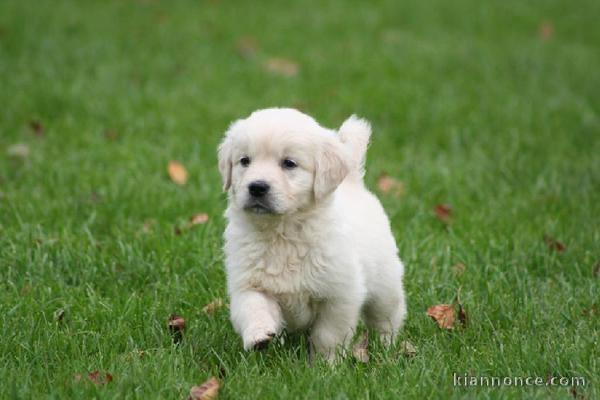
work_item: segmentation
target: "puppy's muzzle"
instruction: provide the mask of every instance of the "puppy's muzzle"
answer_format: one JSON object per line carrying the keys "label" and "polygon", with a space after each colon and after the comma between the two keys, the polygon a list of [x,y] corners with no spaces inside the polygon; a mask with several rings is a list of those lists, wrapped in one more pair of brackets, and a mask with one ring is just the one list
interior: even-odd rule
{"label": "puppy's muzzle", "polygon": [[253,212],[257,214],[271,214],[275,212],[271,204],[270,203],[268,195],[270,190],[270,185],[266,182],[262,180],[252,181],[248,186],[249,198],[247,203],[244,208],[248,211]]}

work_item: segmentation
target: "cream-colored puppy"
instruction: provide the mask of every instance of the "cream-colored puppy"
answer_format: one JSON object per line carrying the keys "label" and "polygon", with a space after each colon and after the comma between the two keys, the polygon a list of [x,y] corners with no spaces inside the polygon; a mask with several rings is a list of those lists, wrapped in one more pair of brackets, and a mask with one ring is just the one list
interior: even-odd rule
{"label": "cream-colored puppy", "polygon": [[386,343],[391,343],[407,315],[403,286],[403,269],[388,219],[378,199],[364,187],[363,181],[365,157],[370,135],[370,127],[367,121],[351,116],[337,132],[322,127],[312,118],[294,109],[272,108],[257,111],[231,125],[218,150],[219,167],[229,199],[226,215],[228,223],[225,233],[225,250],[231,318],[235,330],[241,335],[245,349],[261,348],[282,330],[310,330],[312,346],[329,360],[335,359],[336,351],[348,346],[361,314],[368,326],[376,328]]}

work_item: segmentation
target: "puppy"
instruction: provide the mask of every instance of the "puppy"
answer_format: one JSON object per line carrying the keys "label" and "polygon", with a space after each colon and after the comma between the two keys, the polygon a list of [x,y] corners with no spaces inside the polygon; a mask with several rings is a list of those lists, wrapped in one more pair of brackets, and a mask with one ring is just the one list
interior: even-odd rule
{"label": "puppy", "polygon": [[369,123],[352,115],[337,132],[322,127],[312,118],[294,109],[272,108],[257,111],[231,125],[218,149],[219,168],[228,196],[228,206],[225,213],[228,223],[224,234],[227,278],[232,324],[241,336],[245,350],[261,348],[283,330],[309,330],[312,347],[330,361],[334,360],[339,350],[347,349],[361,315],[368,326],[376,329],[385,343],[391,344],[406,318],[406,306],[403,286],[403,265],[398,256],[389,221],[378,199],[365,188],[363,181],[365,157],[370,135]]}

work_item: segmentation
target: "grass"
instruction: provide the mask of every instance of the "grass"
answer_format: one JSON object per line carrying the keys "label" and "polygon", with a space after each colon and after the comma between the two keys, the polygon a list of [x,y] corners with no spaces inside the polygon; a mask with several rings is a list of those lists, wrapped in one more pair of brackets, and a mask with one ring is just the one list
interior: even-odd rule
{"label": "grass", "polygon": [[[222,377],[221,398],[573,398],[571,387],[455,388],[451,374],[506,376],[583,376],[588,383],[575,394],[589,400],[600,396],[599,276],[593,270],[600,257],[600,66],[599,2],[548,2],[408,1],[349,2],[101,1],[4,0],[0,10],[0,398],[186,398],[190,388],[213,375]],[[384,171],[406,184],[401,198],[380,194],[407,266],[406,283],[410,315],[402,335],[419,349],[410,360],[373,342],[369,364],[307,365],[306,338],[297,335],[263,353],[244,353],[224,309],[209,317],[200,309],[214,298],[226,297],[221,238],[225,200],[217,170],[215,148],[229,122],[256,109],[273,105],[298,106],[329,127],[337,126],[353,112],[372,120],[375,133],[369,155],[367,182],[375,190],[377,177]],[[430,305],[452,301],[459,287],[469,319],[466,329],[441,331],[424,313]],[[291,59],[301,67],[297,76],[281,76],[265,71],[264,64],[271,56]],[[174,346],[165,323],[171,313],[184,315],[188,326],[182,343]],[[172,158],[186,165],[191,178],[184,188],[171,183],[165,169]],[[209,213],[209,222],[175,235],[175,229],[196,212]],[[453,223],[445,228],[431,211],[437,203],[451,203]],[[84,380],[92,370],[109,371],[115,380],[98,388]],[[543,240],[545,234],[565,244],[565,252],[551,251]],[[240,55],[238,40],[251,37],[247,58]],[[26,145],[27,155],[11,155],[18,143]],[[44,133],[36,136],[31,121],[41,122]],[[462,276],[452,272],[457,262],[467,266]]]}

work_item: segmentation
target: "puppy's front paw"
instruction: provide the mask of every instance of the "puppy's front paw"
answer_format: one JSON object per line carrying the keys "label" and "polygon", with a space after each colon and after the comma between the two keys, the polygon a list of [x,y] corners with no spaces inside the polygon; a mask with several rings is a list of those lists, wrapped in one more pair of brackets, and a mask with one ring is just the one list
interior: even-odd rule
{"label": "puppy's front paw", "polygon": [[385,348],[389,348],[394,343],[396,335],[393,333],[385,332],[381,332],[379,335],[380,341],[383,345]]}
{"label": "puppy's front paw", "polygon": [[244,348],[246,351],[255,350],[265,350],[273,339],[275,337],[276,333],[271,330],[260,328],[255,328],[257,329],[252,329],[245,332],[243,338]]}

